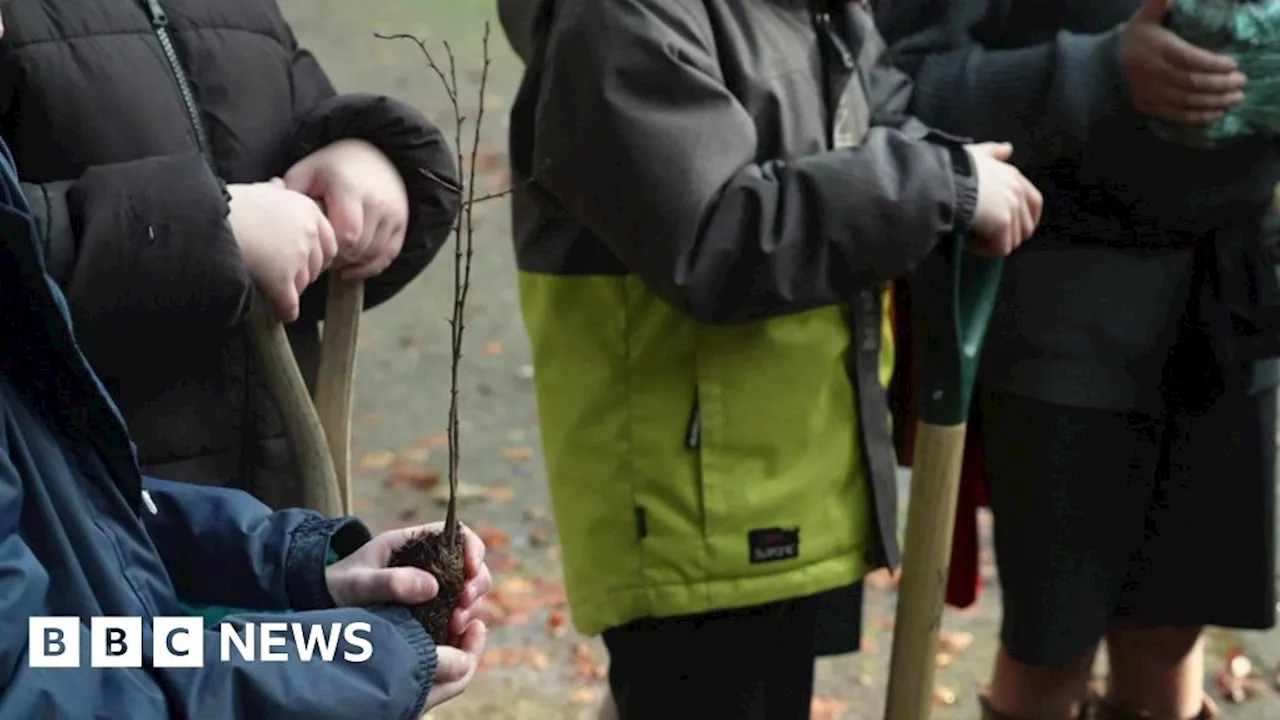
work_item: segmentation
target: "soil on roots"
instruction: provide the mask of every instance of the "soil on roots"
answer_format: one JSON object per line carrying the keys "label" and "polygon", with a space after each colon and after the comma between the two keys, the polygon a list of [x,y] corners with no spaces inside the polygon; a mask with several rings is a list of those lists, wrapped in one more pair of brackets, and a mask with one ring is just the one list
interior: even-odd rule
{"label": "soil on roots", "polygon": [[411,611],[432,637],[437,644],[446,644],[449,639],[449,621],[460,600],[465,583],[465,571],[463,558],[461,532],[455,533],[455,541],[451,547],[443,530],[438,533],[424,531],[407,542],[392,555],[389,565],[393,567],[412,566],[432,574],[438,582],[439,592],[435,597],[426,603],[410,606]]}

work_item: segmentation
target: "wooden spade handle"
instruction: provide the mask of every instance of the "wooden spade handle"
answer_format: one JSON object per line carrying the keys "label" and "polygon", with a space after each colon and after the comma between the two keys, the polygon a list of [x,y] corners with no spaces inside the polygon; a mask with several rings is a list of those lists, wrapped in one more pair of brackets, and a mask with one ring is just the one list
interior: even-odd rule
{"label": "wooden spade handle", "polygon": [[353,494],[350,474],[351,424],[359,324],[364,302],[364,281],[347,281],[331,275],[329,281],[324,329],[318,371],[314,405],[330,451],[338,490],[344,514],[353,513]]}
{"label": "wooden spade handle", "polygon": [[950,558],[967,425],[942,426],[921,422],[916,425],[912,480],[893,640],[885,720],[928,720],[932,710],[936,657]]}
{"label": "wooden spade handle", "polygon": [[248,322],[250,344],[267,387],[279,406],[296,473],[302,484],[302,505],[330,517],[337,517],[351,513],[350,456],[351,407],[354,389],[354,367],[359,320],[363,304],[363,281],[348,282],[332,276],[330,280],[315,402],[310,396],[282,323],[276,318],[268,302],[259,293],[255,295]]}

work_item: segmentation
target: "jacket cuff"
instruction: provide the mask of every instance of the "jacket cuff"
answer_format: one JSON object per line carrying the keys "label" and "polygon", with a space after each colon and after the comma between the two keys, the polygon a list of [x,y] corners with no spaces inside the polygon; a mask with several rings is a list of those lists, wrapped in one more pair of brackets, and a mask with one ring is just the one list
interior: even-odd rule
{"label": "jacket cuff", "polygon": [[330,560],[328,551],[333,550],[341,560],[372,539],[369,529],[355,517],[328,519],[317,516],[303,522],[292,531],[286,562],[286,589],[290,608],[300,611],[335,608],[336,604],[329,591],[325,576],[325,569]]}
{"label": "jacket cuff", "polygon": [[975,172],[973,158],[965,146],[972,143],[971,139],[953,135],[931,128],[924,139],[941,147],[947,154],[952,173],[955,198],[952,210],[952,231],[958,233],[968,232],[976,211],[978,196],[978,179]]}
{"label": "jacket cuff", "polygon": [[1129,104],[1132,99],[1128,76],[1122,69],[1122,48],[1123,26],[1119,26],[1107,32],[1091,35],[1062,32],[1058,35],[1060,53],[1066,61],[1059,67],[1070,67],[1074,72],[1062,73],[1058,79],[1063,85],[1062,96],[1079,102],[1078,111],[1083,111],[1085,118],[1105,117],[1114,106],[1120,103]]}
{"label": "jacket cuff", "polygon": [[426,701],[436,676],[438,661],[436,645],[422,624],[403,606],[383,606],[369,610],[391,623],[413,649],[418,658],[418,663],[414,673],[414,679],[420,684],[420,702],[401,720],[414,720],[424,714]]}

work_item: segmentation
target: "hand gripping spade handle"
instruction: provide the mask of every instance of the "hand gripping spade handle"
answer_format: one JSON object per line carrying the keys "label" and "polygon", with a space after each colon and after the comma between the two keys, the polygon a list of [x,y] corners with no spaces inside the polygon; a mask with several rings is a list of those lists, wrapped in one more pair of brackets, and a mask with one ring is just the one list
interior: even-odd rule
{"label": "hand gripping spade handle", "polygon": [[919,419],[915,431],[913,469],[886,705],[886,720],[927,720],[933,704],[934,673],[969,412],[980,353],[999,288],[1004,261],[979,257],[965,250],[966,237],[958,236],[943,244],[925,260],[912,284],[914,319],[923,353]]}
{"label": "hand gripping spade handle", "polygon": [[261,294],[255,294],[248,321],[250,343],[260,371],[269,390],[278,403],[297,476],[302,484],[302,504],[331,518],[352,513],[352,490],[350,476],[350,435],[358,328],[364,297],[364,281],[344,281],[332,273],[328,279],[325,319],[314,402],[309,394],[283,326]]}

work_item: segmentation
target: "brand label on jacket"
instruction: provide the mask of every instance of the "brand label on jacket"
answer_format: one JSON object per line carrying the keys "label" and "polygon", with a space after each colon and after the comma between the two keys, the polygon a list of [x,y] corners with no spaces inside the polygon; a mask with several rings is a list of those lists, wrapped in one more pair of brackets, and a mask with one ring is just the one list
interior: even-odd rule
{"label": "brand label on jacket", "polygon": [[749,532],[750,559],[752,563],[762,563],[796,558],[799,554],[799,529],[770,528],[753,530]]}

